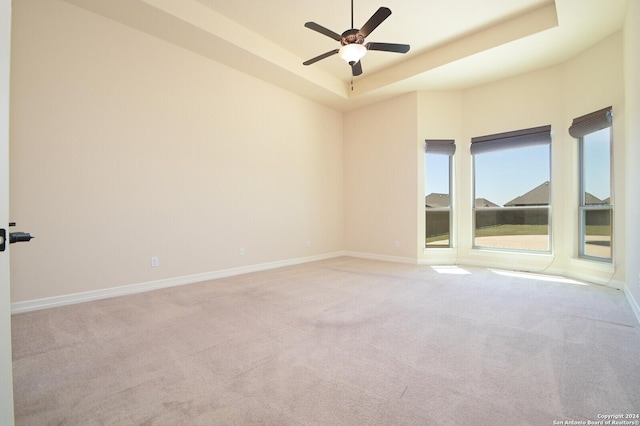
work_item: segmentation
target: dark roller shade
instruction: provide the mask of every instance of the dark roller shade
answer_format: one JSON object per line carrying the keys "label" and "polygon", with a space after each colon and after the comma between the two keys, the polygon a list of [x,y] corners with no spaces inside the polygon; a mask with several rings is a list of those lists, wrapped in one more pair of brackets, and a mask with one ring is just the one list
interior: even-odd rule
{"label": "dark roller shade", "polygon": [[547,125],[538,127],[484,136],[471,138],[471,154],[478,154],[507,149],[518,148],[541,145],[547,145],[551,143],[551,126]]}
{"label": "dark roller shade", "polygon": [[568,131],[571,136],[575,138],[579,138],[586,135],[611,126],[612,124],[612,106],[608,107],[574,119],[571,126]]}
{"label": "dark roller shade", "polygon": [[451,156],[454,155],[456,148],[454,140],[444,139],[425,139],[425,152],[429,154],[434,154],[447,155]]}

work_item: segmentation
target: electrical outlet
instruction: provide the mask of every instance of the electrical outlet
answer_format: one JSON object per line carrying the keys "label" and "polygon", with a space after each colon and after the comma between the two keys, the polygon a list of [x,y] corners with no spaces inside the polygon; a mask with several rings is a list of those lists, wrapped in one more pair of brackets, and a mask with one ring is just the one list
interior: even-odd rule
{"label": "electrical outlet", "polygon": [[396,240],[394,243],[395,248],[399,248],[400,243],[398,243],[400,242]]}
{"label": "electrical outlet", "polygon": [[245,254],[245,248],[240,248],[239,254],[241,255],[239,256],[244,256]]}
{"label": "electrical outlet", "polygon": [[311,243],[310,240],[307,240],[305,246],[307,247],[311,247]]}
{"label": "electrical outlet", "polygon": [[151,260],[151,266],[154,267],[159,267],[159,257],[152,257]]}

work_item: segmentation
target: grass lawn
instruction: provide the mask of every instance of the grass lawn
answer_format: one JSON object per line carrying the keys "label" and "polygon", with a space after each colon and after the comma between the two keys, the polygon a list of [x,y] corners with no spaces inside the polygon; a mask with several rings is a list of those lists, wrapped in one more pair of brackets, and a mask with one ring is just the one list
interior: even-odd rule
{"label": "grass lawn", "polygon": [[611,236],[611,227],[608,225],[590,225],[586,226],[586,235],[591,236]]}
{"label": "grass lawn", "polygon": [[493,227],[489,227],[476,229],[475,237],[494,236],[524,235],[548,235],[548,225],[524,225],[506,224]]}
{"label": "grass lawn", "polygon": [[[482,228],[476,230],[475,237],[492,236],[524,235],[547,235],[548,229],[547,225],[520,225],[507,224],[498,226]],[[449,239],[449,234],[445,234],[441,235],[426,238],[426,244]]]}
{"label": "grass lawn", "polygon": [[426,244],[427,244],[439,241],[444,241],[449,239],[449,234],[444,234],[442,235],[434,236],[426,238]]}
{"label": "grass lawn", "polygon": [[[475,235],[476,237],[495,236],[528,235],[547,235],[548,231],[548,225],[522,225],[506,224],[501,226],[488,227],[477,229]],[[591,226],[587,226],[587,236],[611,236],[611,228],[607,225],[593,225]],[[441,235],[433,236],[426,238],[426,244],[449,239],[449,234],[443,234]]]}

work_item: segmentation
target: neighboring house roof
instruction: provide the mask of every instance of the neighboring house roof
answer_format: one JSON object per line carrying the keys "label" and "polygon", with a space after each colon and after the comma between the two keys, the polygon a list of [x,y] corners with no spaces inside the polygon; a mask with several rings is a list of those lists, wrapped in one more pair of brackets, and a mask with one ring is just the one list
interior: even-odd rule
{"label": "neighboring house roof", "polygon": [[508,202],[504,205],[510,207],[514,206],[518,206],[549,205],[549,181],[547,181],[536,187],[524,194],[515,198]]}
{"label": "neighboring house roof", "polygon": [[[504,205],[505,207],[528,206],[542,206],[549,205],[550,198],[549,195],[549,181],[547,181],[536,187],[524,194],[515,198]],[[449,194],[435,193],[431,193],[425,197],[425,208],[445,208],[450,206],[450,198]],[[603,200],[587,192],[585,195],[586,199],[585,201],[587,205],[601,205],[610,203],[610,198]],[[477,198],[475,201],[475,208],[490,207],[500,207],[500,206],[484,198]]]}
{"label": "neighboring house roof", "polygon": [[[610,197],[608,197],[603,200],[599,200],[598,198],[587,192],[585,195],[586,195],[586,204],[603,204],[607,205],[611,204],[611,202]],[[593,197],[593,201],[591,198],[589,197]]]}
{"label": "neighboring house roof", "polygon": [[[450,207],[450,198],[448,194],[435,193],[431,193],[425,197],[425,207],[430,208],[435,208]],[[484,198],[477,198],[475,201],[475,207],[500,207],[500,206]]]}
{"label": "neighboring house roof", "polygon": [[475,201],[475,206],[476,208],[481,207],[500,207],[500,206],[484,198],[476,198]]}
{"label": "neighboring house roof", "polygon": [[425,207],[432,208],[450,207],[450,199],[449,194],[435,193],[431,193],[425,197]]}
{"label": "neighboring house roof", "polygon": [[[547,181],[522,195],[517,197],[505,204],[506,207],[521,206],[532,206],[549,205],[550,198],[549,195],[549,181]],[[590,205],[596,205],[609,204],[609,198],[602,200],[587,191],[585,194],[585,204]]]}

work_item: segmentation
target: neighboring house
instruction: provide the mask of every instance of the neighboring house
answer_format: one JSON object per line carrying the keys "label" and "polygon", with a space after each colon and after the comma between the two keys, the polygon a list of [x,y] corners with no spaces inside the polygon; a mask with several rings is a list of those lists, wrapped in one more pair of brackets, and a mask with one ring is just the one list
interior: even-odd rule
{"label": "neighboring house", "polygon": [[476,208],[489,207],[500,207],[500,206],[484,198],[476,198],[475,201],[475,206]]}
{"label": "neighboring house", "polygon": [[[425,197],[425,206],[426,210],[433,209],[444,209],[429,212],[426,216],[426,234],[427,238],[443,235],[449,235],[450,229],[450,219],[449,214],[450,202],[450,198],[449,194],[437,193],[431,193]],[[477,198],[475,201],[475,207],[500,207],[500,206],[484,198]],[[495,214],[490,217],[490,225],[495,227]],[[482,219],[483,226],[487,226]]]}
{"label": "neighboring house", "polygon": [[547,181],[536,187],[524,194],[506,203],[505,202],[505,207],[530,206],[545,206],[549,205],[550,196],[549,191],[549,181]]}
{"label": "neighboring house", "polygon": [[425,197],[425,208],[446,208],[450,206],[450,198],[449,194],[435,193],[431,193]]}
{"label": "neighboring house", "polygon": [[[448,194],[436,193],[431,193],[425,197],[425,208],[446,208],[450,207],[450,197]],[[500,207],[500,206],[484,198],[477,198],[475,201],[475,207]]]}
{"label": "neighboring house", "polygon": [[[549,191],[549,181],[547,181],[536,187],[524,194],[515,198],[509,202],[505,203],[505,207],[536,206],[545,206],[549,205],[550,198]],[[590,205],[594,205],[609,204],[609,198],[602,200],[587,191],[585,195],[586,200],[585,204]]]}

